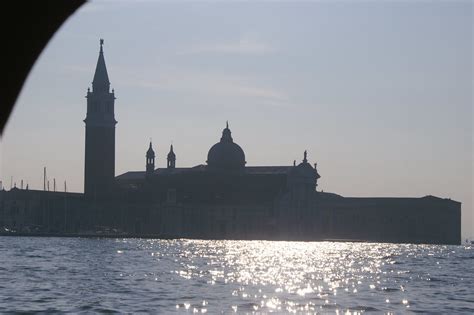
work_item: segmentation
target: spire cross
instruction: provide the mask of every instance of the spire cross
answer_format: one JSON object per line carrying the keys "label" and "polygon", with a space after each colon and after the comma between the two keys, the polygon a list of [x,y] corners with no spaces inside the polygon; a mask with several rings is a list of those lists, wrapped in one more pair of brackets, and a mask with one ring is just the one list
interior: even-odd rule
{"label": "spire cross", "polygon": [[227,119],[226,124],[226,128],[228,129],[229,128],[229,124]]}
{"label": "spire cross", "polygon": [[100,52],[103,52],[103,49],[104,39],[101,38],[100,41]]}
{"label": "spire cross", "polygon": [[304,153],[304,157],[303,162],[307,162],[307,150],[305,150]]}

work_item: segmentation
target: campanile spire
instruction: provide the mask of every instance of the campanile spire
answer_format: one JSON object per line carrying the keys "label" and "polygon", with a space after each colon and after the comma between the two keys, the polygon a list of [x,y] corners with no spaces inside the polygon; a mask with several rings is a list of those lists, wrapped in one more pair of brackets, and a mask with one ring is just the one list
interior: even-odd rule
{"label": "campanile spire", "polygon": [[92,84],[93,91],[96,92],[109,92],[110,84],[110,83],[104,57],[103,48],[104,40],[100,38],[100,48],[99,55]]}

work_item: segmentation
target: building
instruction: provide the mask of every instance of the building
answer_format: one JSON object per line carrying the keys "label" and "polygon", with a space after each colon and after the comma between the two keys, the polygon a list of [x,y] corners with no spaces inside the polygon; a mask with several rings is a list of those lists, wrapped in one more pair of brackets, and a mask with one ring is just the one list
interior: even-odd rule
{"label": "building", "polygon": [[[56,206],[52,221],[48,221],[48,231],[59,231],[79,235],[85,231],[96,233],[103,230],[119,232],[130,236],[177,237],[215,239],[327,240],[349,240],[364,241],[459,244],[461,240],[461,204],[456,201],[429,196],[418,198],[347,198],[336,194],[317,191],[317,184],[320,177],[316,164],[310,165],[306,150],[300,163],[287,166],[248,166],[243,148],[235,143],[228,122],[223,130],[220,140],[209,149],[206,163],[190,167],[177,167],[178,156],[171,145],[165,168],[156,168],[155,161],[156,155],[151,141],[145,155],[145,164],[142,170],[127,172],[115,177],[115,143],[114,90],[110,91],[110,84],[101,40],[98,60],[92,84],[92,91],[88,89],[87,97],[84,192],[80,197],[43,192],[9,191],[0,191],[0,226],[26,221],[31,225],[41,225],[40,214],[45,208],[44,203],[70,199],[69,206],[75,209],[72,217],[80,223],[74,224],[60,223],[68,209]],[[26,200],[32,196],[39,196],[34,206],[26,206]],[[28,209],[20,213],[15,207]]]}
{"label": "building", "polygon": [[113,189],[115,172],[115,126],[117,122],[114,116],[114,107],[115,99],[114,90],[110,91],[110,84],[105,62],[103,51],[103,41],[101,38],[100,43],[100,50],[96,68],[92,83],[92,91],[88,88],[86,97],[87,101],[87,114],[84,120],[85,124],[85,159],[84,192],[87,197],[96,198],[110,195]]}

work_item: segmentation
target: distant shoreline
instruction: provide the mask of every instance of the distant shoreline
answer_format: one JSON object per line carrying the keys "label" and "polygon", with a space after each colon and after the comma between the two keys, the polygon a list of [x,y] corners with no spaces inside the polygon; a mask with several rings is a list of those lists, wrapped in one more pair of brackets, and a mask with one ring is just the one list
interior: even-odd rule
{"label": "distant shoreline", "polygon": [[0,233],[0,236],[8,236],[12,237],[16,236],[21,237],[59,237],[82,238],[146,238],[153,239],[151,238],[158,239],[177,239],[177,237],[168,236],[162,235],[135,234],[101,234],[79,233],[70,234],[66,233]]}
{"label": "distant shoreline", "polygon": [[[293,242],[341,242],[364,243],[374,243],[397,244],[429,245],[454,245],[452,244],[440,244],[418,243],[407,243],[383,241],[358,240],[354,239],[331,239],[309,240],[302,240],[304,239],[296,240],[274,239],[243,239],[221,238],[192,238],[186,237],[186,238],[168,235],[144,234],[100,234],[78,233],[73,234],[53,233],[0,233],[0,237],[4,236],[13,237],[52,237],[75,238],[123,238],[121,239],[130,238],[153,239],[168,240],[181,239],[204,240],[230,240],[235,241],[239,240],[246,241],[277,241],[286,242],[284,241]],[[455,246],[461,246],[467,244],[459,244]]]}

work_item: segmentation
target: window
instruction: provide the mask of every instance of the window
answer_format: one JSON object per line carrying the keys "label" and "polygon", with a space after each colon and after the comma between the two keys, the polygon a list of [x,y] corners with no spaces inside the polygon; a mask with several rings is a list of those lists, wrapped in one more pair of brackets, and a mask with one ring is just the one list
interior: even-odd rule
{"label": "window", "polygon": [[167,202],[170,203],[176,203],[176,189],[168,189],[167,194]]}

